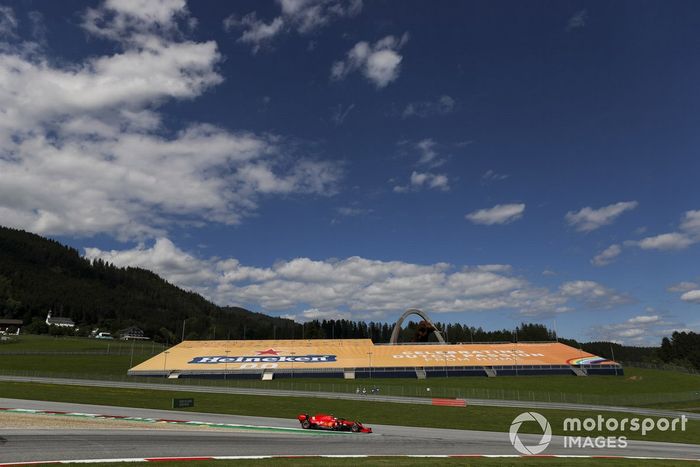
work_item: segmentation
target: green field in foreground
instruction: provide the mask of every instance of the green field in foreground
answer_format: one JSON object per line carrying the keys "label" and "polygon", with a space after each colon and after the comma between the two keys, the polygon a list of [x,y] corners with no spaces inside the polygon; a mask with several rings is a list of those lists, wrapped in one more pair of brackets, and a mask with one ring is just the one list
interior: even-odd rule
{"label": "green field in foreground", "polygon": [[[378,387],[382,395],[405,396],[485,398],[618,405],[635,405],[700,411],[700,375],[669,371],[633,368],[625,368],[625,376],[594,376],[583,378],[568,376],[542,376],[486,378],[472,377],[416,379],[377,378],[348,381],[340,379],[287,379],[268,381],[230,379],[226,381],[185,379],[181,381],[169,380],[168,384],[198,384],[277,389],[292,389],[308,391],[354,392],[359,388]],[[0,374],[63,377],[125,379],[127,370],[160,350],[157,345],[150,342],[127,342],[111,340],[22,335],[15,342],[0,344]],[[93,352],[90,354],[62,355],[16,355],[20,352]],[[162,377],[152,382],[166,382]],[[130,378],[139,381],[149,381],[142,378]]]}
{"label": "green field in foreground", "polygon": [[[237,466],[266,467],[303,465],[308,466],[325,466],[329,465],[348,466],[364,465],[393,467],[394,466],[407,467],[431,465],[439,466],[490,467],[537,467],[541,466],[552,467],[579,467],[592,466],[615,467],[633,467],[637,466],[646,467],[686,466],[698,463],[693,461],[674,461],[623,459],[568,459],[546,458],[431,458],[373,457],[369,459],[337,458],[330,459],[322,458],[286,459],[282,458],[254,460],[185,461],[181,462],[168,462],[168,467],[218,467]],[[98,467],[114,467],[124,464],[110,463],[89,464]],[[145,465],[148,463],[137,463],[132,465]]]}
{"label": "green field in foreground", "polygon": [[[464,408],[429,406],[403,404],[293,397],[279,397],[197,393],[69,386],[27,383],[10,383],[0,382],[0,393],[2,397],[161,409],[170,409],[172,398],[191,397],[195,399],[195,408],[182,410],[201,412],[273,417],[294,419],[300,413],[326,412],[349,418],[355,418],[369,424],[383,424],[507,432],[514,418],[526,409],[518,408],[472,406]],[[654,431],[642,437],[640,433],[626,431],[625,435],[632,439],[700,444],[700,421],[688,421],[686,432]],[[550,420],[554,434],[577,434],[563,432],[563,419],[570,417],[578,417],[582,419],[597,415],[593,412],[553,410],[538,410],[536,410]],[[634,417],[634,415],[609,412],[602,415],[608,418]],[[592,434],[584,433],[578,434],[585,436],[609,436],[622,434],[603,431]],[[539,426],[533,423],[530,428],[526,422],[521,429],[525,432],[538,432]]]}

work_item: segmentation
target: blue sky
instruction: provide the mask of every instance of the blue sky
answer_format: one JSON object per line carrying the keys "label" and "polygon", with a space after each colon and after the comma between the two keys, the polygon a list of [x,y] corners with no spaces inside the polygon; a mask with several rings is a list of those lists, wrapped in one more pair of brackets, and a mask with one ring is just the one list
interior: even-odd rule
{"label": "blue sky", "polygon": [[0,1],[0,217],[0,223],[46,235],[76,247],[88,257],[145,267],[224,306],[230,304],[300,320],[335,317],[392,321],[407,307],[421,307],[438,320],[509,329],[522,320],[556,324],[560,334],[586,340],[609,339],[634,344],[656,343],[675,329],[700,330],[700,203],[697,118],[700,106],[698,58],[700,7],[694,2],[373,2],[326,0],[251,2],[109,0],[105,2]]}

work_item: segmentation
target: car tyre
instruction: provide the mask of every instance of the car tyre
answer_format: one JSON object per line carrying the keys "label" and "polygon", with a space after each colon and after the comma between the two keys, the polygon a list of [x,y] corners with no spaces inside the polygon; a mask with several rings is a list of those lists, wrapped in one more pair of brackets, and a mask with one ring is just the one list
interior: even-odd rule
{"label": "car tyre", "polygon": [[301,425],[303,429],[309,429],[311,426],[310,422],[307,420],[303,420],[305,421],[302,421]]}
{"label": "car tyre", "polygon": [[360,426],[356,423],[354,423],[351,428],[351,431],[354,432],[359,432],[360,430]]}

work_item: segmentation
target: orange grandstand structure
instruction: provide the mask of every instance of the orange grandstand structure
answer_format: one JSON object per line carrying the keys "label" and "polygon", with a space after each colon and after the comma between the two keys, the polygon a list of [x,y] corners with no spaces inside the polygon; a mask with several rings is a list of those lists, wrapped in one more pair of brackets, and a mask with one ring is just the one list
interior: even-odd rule
{"label": "orange grandstand structure", "polygon": [[137,376],[167,376],[171,378],[198,377],[260,378],[267,379],[286,377],[337,377],[349,379],[370,377],[496,376],[503,375],[567,374],[575,375],[598,374],[621,374],[623,369],[616,363],[558,342],[536,343],[453,344],[375,344],[369,339],[313,340],[185,341],[130,369],[127,374]]}

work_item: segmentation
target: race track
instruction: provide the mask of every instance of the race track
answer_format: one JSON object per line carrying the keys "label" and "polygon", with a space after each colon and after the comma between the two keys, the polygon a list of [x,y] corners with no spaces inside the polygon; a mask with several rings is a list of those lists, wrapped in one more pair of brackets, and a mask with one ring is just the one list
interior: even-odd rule
{"label": "race track", "polygon": [[[438,455],[499,454],[512,455],[517,453],[512,447],[507,433],[375,425],[373,434],[350,434],[320,435],[306,431],[297,433],[257,432],[242,432],[224,429],[208,431],[195,430],[177,431],[149,430],[145,424],[143,429],[68,430],[16,429],[0,429],[0,463],[34,461],[178,456],[285,455],[331,454],[342,455],[370,454],[381,455],[434,454]],[[6,399],[0,399],[0,406],[7,407],[170,419],[183,419],[207,422],[287,428],[298,428],[297,420],[103,406]],[[694,445],[631,441],[626,449],[567,449],[563,447],[563,438],[555,436],[545,454],[628,456],[700,459],[700,446]],[[536,435],[520,435],[524,442],[534,444],[541,439]]]}

